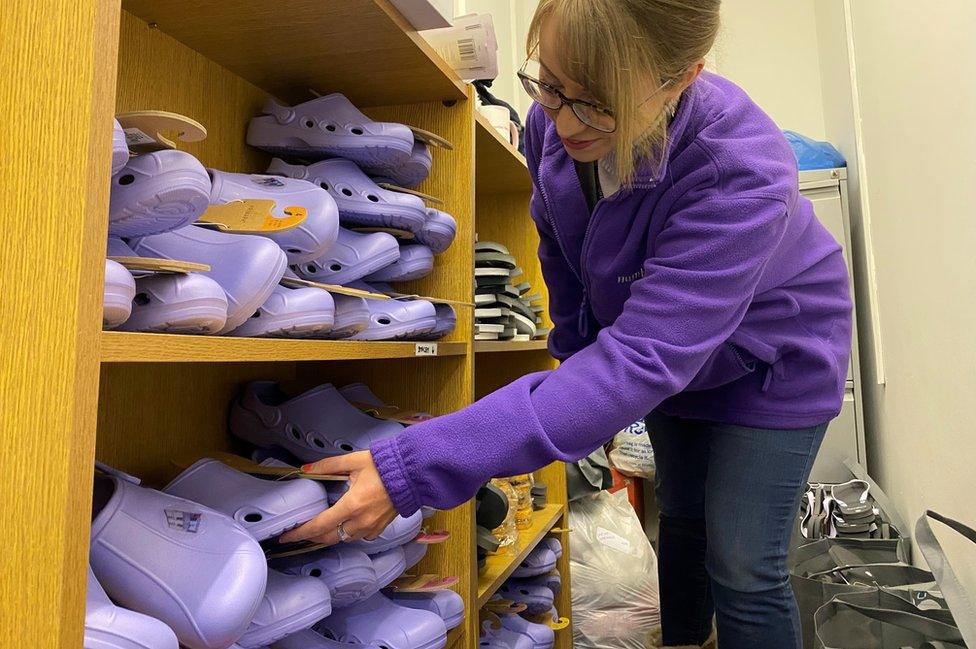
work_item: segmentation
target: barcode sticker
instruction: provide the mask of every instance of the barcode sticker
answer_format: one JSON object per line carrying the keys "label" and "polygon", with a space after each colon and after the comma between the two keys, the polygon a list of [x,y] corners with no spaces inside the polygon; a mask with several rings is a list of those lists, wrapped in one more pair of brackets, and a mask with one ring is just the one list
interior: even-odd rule
{"label": "barcode sticker", "polygon": [[474,38],[460,39],[457,42],[458,51],[461,61],[465,62],[476,61],[478,57],[477,57]]}
{"label": "barcode sticker", "polygon": [[437,343],[416,343],[415,352],[415,356],[438,356],[438,347]]}

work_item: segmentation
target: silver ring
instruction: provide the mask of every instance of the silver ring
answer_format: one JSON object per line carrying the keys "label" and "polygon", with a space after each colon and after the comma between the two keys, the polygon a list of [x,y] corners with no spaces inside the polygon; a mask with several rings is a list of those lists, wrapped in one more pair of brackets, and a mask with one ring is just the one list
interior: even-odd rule
{"label": "silver ring", "polygon": [[344,526],[344,522],[338,525],[337,531],[340,542],[347,542],[351,538],[349,534],[345,531]]}

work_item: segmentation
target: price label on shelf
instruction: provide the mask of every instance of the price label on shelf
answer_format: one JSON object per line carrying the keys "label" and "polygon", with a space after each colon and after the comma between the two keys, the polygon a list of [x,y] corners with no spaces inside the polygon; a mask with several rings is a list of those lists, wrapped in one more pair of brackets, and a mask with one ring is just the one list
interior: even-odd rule
{"label": "price label on shelf", "polygon": [[426,343],[416,343],[415,352],[415,356],[438,356],[438,346],[436,342],[428,342]]}

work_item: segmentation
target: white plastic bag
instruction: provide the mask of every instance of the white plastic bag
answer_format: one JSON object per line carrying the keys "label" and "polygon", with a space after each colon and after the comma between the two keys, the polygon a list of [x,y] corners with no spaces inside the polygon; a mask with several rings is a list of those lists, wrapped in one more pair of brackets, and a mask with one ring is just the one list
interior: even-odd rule
{"label": "white plastic bag", "polygon": [[627,476],[648,479],[653,479],[655,475],[655,466],[653,449],[646,429],[644,421],[639,421],[619,432],[614,438],[612,448],[608,455],[611,464],[622,474]]}
{"label": "white plastic bag", "polygon": [[656,557],[637,516],[628,501],[626,491],[616,493],[601,492],[570,504],[571,551],[572,616],[574,632],[574,649],[645,649],[651,630],[660,625],[657,566]]}

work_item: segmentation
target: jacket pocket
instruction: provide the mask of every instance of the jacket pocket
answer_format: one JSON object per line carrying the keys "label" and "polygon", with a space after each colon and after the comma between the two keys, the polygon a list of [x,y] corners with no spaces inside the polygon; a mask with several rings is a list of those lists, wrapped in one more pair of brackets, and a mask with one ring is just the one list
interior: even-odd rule
{"label": "jacket pocket", "polygon": [[698,373],[686,387],[684,391],[701,391],[713,389],[733,382],[756,371],[761,366],[761,361],[747,351],[731,343],[727,342],[719,346],[712,354]]}

